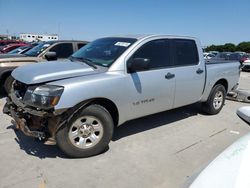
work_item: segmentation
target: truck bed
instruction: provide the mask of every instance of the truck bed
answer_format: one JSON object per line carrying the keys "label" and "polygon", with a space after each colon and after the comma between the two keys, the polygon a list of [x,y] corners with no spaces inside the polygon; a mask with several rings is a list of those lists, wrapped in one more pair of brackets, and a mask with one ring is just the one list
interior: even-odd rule
{"label": "truck bed", "polygon": [[206,101],[209,95],[212,88],[218,80],[222,79],[226,81],[228,85],[227,92],[227,93],[231,91],[238,83],[239,82],[240,66],[240,62],[235,61],[221,60],[207,60],[205,64],[206,66],[206,81],[204,87],[205,88],[203,94],[201,101]]}

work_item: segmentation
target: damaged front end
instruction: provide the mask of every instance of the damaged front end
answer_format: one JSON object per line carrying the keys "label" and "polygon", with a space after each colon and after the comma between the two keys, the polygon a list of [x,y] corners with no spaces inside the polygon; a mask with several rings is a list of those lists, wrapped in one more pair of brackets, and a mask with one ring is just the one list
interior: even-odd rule
{"label": "damaged front end", "polygon": [[14,119],[13,123],[17,129],[21,130],[25,135],[37,138],[44,141],[45,144],[53,145],[57,143],[55,137],[57,131],[66,121],[68,115],[65,110],[59,110],[55,111],[54,108],[42,109],[36,106],[32,106],[28,104],[23,100],[27,94],[29,86],[23,83],[14,80],[13,86],[9,95],[6,103],[3,109],[3,113],[4,113],[10,116]]}

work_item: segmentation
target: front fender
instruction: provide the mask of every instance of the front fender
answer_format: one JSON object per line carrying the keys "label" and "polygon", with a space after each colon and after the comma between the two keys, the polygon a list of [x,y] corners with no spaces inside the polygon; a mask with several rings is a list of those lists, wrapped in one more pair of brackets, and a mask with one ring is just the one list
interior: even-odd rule
{"label": "front fender", "polygon": [[129,115],[129,98],[128,87],[129,89],[128,82],[125,75],[120,74],[104,73],[104,74],[84,76],[82,77],[77,77],[58,81],[47,83],[49,84],[62,86],[64,87],[64,91],[60,99],[58,104],[55,106],[55,110],[68,109],[73,107],[83,102],[88,101],[94,99],[99,99],[103,98],[108,100],[115,104],[120,115],[119,118],[119,124],[127,120],[127,118]]}

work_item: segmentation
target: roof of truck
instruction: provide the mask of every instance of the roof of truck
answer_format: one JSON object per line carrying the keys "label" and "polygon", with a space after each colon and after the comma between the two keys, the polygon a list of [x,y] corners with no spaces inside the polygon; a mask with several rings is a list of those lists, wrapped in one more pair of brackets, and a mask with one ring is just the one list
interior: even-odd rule
{"label": "roof of truck", "polygon": [[145,38],[154,37],[163,37],[176,38],[174,37],[179,38],[185,38],[192,39],[196,39],[195,37],[185,36],[176,35],[164,34],[130,34],[126,35],[118,35],[113,37],[129,38],[134,38],[138,40]]}

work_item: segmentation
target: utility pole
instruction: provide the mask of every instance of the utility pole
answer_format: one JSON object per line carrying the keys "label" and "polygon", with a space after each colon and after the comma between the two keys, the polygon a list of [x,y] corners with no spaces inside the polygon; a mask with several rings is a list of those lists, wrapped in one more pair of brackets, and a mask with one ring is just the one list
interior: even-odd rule
{"label": "utility pole", "polygon": [[58,32],[57,33],[59,39],[60,31],[60,27],[61,23],[59,21],[58,26]]}

